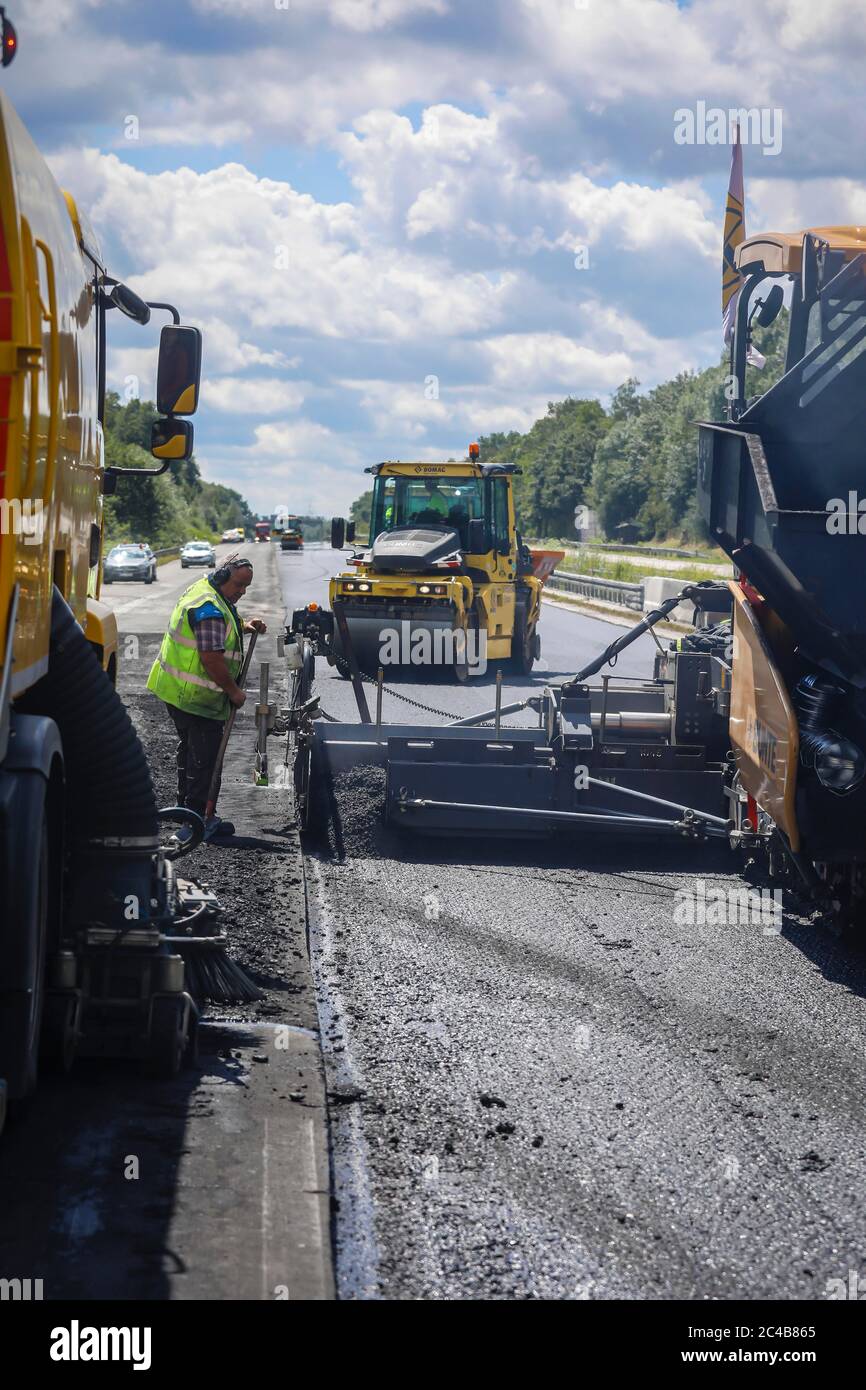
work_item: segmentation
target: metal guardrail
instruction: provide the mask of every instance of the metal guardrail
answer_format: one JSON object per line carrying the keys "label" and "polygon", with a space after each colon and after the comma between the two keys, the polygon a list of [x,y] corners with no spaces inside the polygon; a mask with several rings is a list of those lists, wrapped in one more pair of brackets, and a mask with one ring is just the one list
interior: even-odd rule
{"label": "metal guardrail", "polygon": [[[555,543],[565,548],[568,553],[593,552],[624,554],[652,557],[672,557],[695,560],[709,564],[716,563],[712,556],[705,552],[693,550],[652,546],[640,543],[585,541],[581,542],[566,538],[561,538]],[[530,546],[541,545],[542,541],[528,540]]]}
{"label": "metal guardrail", "polygon": [[693,550],[650,546],[643,544],[608,542],[587,542],[574,546],[569,542],[569,548],[595,550],[618,553],[629,553],[638,556],[643,555],[653,557],[671,557],[700,560],[705,560],[706,563],[715,563],[711,556],[707,556],[698,551]]}
{"label": "metal guardrail", "polygon": [[175,546],[162,549],[158,549],[153,551],[154,556],[157,558],[172,556],[176,556],[180,554],[181,546]]}
{"label": "metal guardrail", "polygon": [[548,588],[576,594],[589,599],[594,599],[630,608],[638,612],[643,612],[644,584],[633,583],[562,571],[556,569],[546,582]]}

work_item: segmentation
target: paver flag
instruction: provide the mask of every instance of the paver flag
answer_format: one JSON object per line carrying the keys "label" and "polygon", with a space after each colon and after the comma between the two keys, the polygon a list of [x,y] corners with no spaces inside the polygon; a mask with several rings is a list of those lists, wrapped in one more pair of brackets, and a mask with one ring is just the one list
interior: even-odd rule
{"label": "paver flag", "polygon": [[[735,141],[733,147],[723,237],[722,288],[723,337],[726,346],[731,342],[743,278],[735,266],[734,255],[737,248],[745,238],[745,226],[743,161],[739,124],[735,128]],[[747,353],[747,362],[757,367],[765,366],[765,358],[750,344]]]}
{"label": "paver flag", "polygon": [[739,127],[736,126],[727,198],[723,240],[722,295],[723,329],[724,341],[727,345],[731,340],[742,278],[734,263],[734,253],[745,237],[744,196],[742,150]]}

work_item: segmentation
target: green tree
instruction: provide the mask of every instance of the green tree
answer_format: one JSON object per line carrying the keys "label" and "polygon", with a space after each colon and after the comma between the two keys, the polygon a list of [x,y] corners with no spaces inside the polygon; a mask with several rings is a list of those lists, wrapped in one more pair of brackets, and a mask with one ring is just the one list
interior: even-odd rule
{"label": "green tree", "polygon": [[[105,499],[105,532],[109,544],[124,540],[145,540],[155,548],[166,548],[192,538],[213,538],[225,530],[239,526],[252,529],[254,517],[246,501],[235,489],[202,480],[196,460],[173,461],[168,470],[160,476],[119,478],[116,493]],[[104,425],[106,463],[115,467],[153,469],[155,462],[149,451],[151,424],[158,416],[153,403],[134,400],[122,405],[117,393],[109,392],[106,397]]]}
{"label": "green tree", "polygon": [[359,540],[370,535],[371,517],[373,494],[373,490],[367,490],[352,503],[349,512],[349,518],[356,523],[356,533]]}
{"label": "green tree", "polygon": [[524,436],[515,431],[484,436],[479,439],[482,460],[517,464],[522,472],[515,478],[515,495],[520,525],[528,534],[540,536],[573,534],[575,507],[585,500],[598,441],[606,433],[610,422],[601,404],[595,399],[569,398],[563,401],[549,403],[547,413]]}

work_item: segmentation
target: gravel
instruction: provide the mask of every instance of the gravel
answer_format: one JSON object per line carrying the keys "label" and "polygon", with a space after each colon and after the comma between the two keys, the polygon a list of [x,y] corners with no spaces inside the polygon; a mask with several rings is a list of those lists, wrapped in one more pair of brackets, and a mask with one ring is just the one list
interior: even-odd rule
{"label": "gravel", "polygon": [[[251,787],[225,787],[220,811],[236,823],[237,838],[201,846],[177,863],[180,875],[208,884],[216,894],[223,909],[221,924],[227,930],[230,954],[264,992],[264,998],[256,1003],[207,1008],[208,1019],[290,1018],[305,1027],[317,1026],[307,960],[303,868],[296,833],[291,824],[254,837],[246,833],[245,808],[266,793]],[[168,806],[176,803],[175,758],[176,734],[160,703],[148,695],[125,695],[125,701],[148,756],[159,805]]]}

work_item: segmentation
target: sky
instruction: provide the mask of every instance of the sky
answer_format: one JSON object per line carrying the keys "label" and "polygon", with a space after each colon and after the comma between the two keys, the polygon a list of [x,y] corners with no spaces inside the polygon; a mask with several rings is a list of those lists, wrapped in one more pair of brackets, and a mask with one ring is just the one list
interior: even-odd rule
{"label": "sky", "polygon": [[[205,477],[237,488],[258,512],[340,513],[367,486],[362,469],[379,460],[460,458],[477,434],[530,427],[553,399],[609,394],[632,375],[647,389],[677,372],[718,362],[720,347],[720,249],[730,152],[711,113],[752,107],[764,113],[763,129],[750,125],[744,154],[747,232],[866,221],[866,112],[860,91],[866,53],[866,8],[843,0],[419,0],[5,0],[19,35],[19,55],[0,81],[63,185],[89,213],[112,272],[147,298],[173,301],[204,333],[203,389],[196,424],[196,456]],[[154,395],[156,331],[114,322],[108,381],[121,392]]]}

